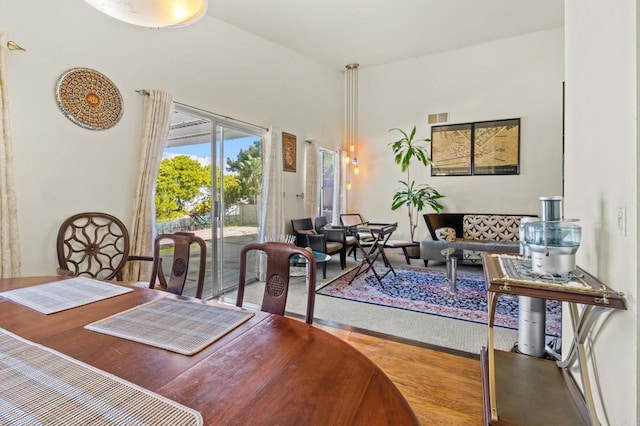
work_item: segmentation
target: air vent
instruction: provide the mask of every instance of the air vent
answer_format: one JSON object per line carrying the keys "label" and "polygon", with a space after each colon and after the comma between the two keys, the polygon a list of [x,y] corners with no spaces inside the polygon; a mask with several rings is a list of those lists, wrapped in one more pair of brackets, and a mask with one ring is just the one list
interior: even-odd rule
{"label": "air vent", "polygon": [[438,113],[436,114],[429,114],[428,117],[428,124],[430,124],[447,123],[449,120],[449,114],[447,113]]}

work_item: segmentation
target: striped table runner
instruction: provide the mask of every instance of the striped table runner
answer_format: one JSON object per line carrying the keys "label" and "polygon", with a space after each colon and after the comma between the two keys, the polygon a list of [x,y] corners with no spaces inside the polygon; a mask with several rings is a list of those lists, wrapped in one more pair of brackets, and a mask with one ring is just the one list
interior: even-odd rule
{"label": "striped table runner", "polygon": [[203,425],[201,413],[124,380],[45,347],[21,338],[0,328],[0,424],[23,425],[159,425]]}

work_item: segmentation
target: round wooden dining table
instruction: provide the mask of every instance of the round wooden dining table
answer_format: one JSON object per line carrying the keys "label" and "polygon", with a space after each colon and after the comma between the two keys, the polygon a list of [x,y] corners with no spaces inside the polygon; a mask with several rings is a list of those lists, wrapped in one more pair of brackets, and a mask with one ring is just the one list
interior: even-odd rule
{"label": "round wooden dining table", "polygon": [[[205,425],[412,425],[419,424],[408,403],[387,376],[365,356],[339,338],[297,319],[256,311],[253,317],[196,354],[187,356],[145,344],[84,329],[85,325],[160,298],[174,298],[189,303],[221,303],[216,301],[203,301],[138,287],[131,292],[48,315],[0,297],[0,327],[23,338],[54,350],[177,402],[200,412]],[[66,279],[58,277],[0,278],[0,292]]]}

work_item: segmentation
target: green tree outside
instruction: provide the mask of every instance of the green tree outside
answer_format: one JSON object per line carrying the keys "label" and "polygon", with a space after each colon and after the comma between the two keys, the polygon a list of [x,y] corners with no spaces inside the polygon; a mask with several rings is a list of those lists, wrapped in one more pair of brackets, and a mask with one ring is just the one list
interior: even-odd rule
{"label": "green tree outside", "polygon": [[211,165],[203,166],[196,160],[186,155],[181,155],[168,159],[161,160],[157,181],[155,198],[156,212],[156,219],[160,221],[174,219],[188,215],[199,204],[209,202],[210,205],[211,171]]}
{"label": "green tree outside", "polygon": [[[240,198],[244,203],[255,204],[258,196],[261,192],[262,186],[262,146],[260,140],[255,140],[251,146],[246,150],[240,150],[236,159],[227,158],[227,169],[229,172],[236,173],[240,184]],[[226,204],[230,205],[228,198],[226,198]]]}
{"label": "green tree outside", "polygon": [[[155,198],[156,210],[156,220],[165,221],[174,219],[194,213],[207,216],[210,212],[212,207],[211,182],[211,165],[204,166],[194,159],[186,155],[181,155],[172,158],[161,160],[157,181]],[[224,181],[225,204],[229,206],[243,201],[242,186],[239,177],[235,174],[225,174]],[[216,170],[217,178],[217,189],[220,190],[220,169]]]}

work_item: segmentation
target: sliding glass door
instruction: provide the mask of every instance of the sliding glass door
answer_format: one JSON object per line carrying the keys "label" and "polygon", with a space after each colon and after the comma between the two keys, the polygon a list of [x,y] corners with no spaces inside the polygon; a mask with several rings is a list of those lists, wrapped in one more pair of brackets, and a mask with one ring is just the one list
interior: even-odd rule
{"label": "sliding glass door", "polygon": [[[158,177],[156,193],[156,225],[158,233],[183,231],[194,232],[207,242],[207,266],[205,288],[205,296],[216,297],[237,287],[240,248],[245,244],[258,241],[259,229],[259,207],[262,184],[262,135],[253,127],[240,125],[194,109],[176,106]],[[190,276],[184,293],[190,295],[195,294],[195,278],[197,273],[195,267],[190,269]],[[256,271],[251,264],[247,275]],[[198,262],[194,258],[193,266]]]}
{"label": "sliding glass door", "polygon": [[[217,169],[215,194],[218,201],[217,230],[220,234],[217,239],[216,256],[218,263],[218,286],[213,290],[216,295],[225,293],[236,288],[238,280],[240,252],[241,248],[248,243],[257,242],[259,238],[259,206],[262,184],[262,140],[261,136],[237,129],[219,125],[216,129],[217,135],[217,150],[220,165]],[[252,255],[247,268],[248,277],[255,272],[255,259]]]}

